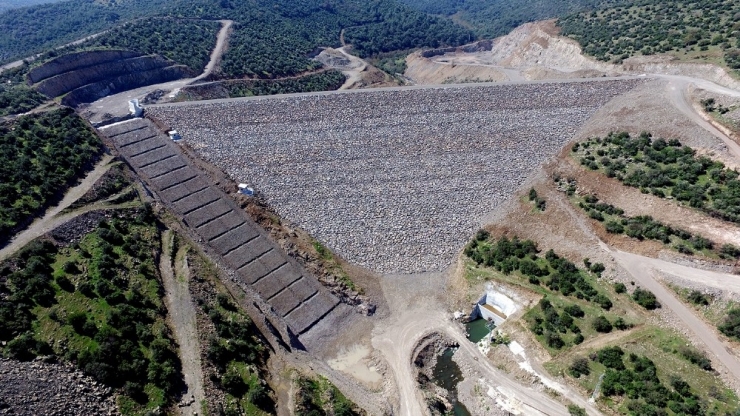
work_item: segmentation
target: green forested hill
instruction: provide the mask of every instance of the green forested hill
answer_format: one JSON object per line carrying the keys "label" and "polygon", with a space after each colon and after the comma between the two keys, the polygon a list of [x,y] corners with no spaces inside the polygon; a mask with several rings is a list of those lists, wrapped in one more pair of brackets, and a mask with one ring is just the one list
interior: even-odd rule
{"label": "green forested hill", "polygon": [[598,8],[608,5],[621,3],[621,0],[400,0],[404,3],[418,10],[437,15],[450,16],[455,20],[460,21],[474,29],[479,36],[491,38],[504,35],[519,25],[528,22],[553,18],[580,11]]}
{"label": "green forested hill", "polygon": [[677,56],[690,59],[695,58],[723,63],[734,69],[740,69],[740,3],[736,0],[710,0],[688,1],[643,0],[630,2],[622,7],[612,7],[596,12],[574,14],[559,20],[559,24],[562,28],[564,34],[578,40],[584,48],[585,52],[599,59],[606,61],[612,60],[618,62],[631,56],[639,54],[671,53]]}
{"label": "green forested hill", "polygon": [[0,63],[27,57],[32,54],[41,52],[49,48],[59,46],[102,31],[122,22],[136,18],[160,13],[176,0],[127,0],[116,3],[109,4],[92,0],[69,0],[56,3],[10,10],[0,14]]}
{"label": "green forested hill", "polygon": [[[413,47],[431,47],[460,44],[472,38],[470,31],[447,19],[431,16],[398,3],[394,0],[252,0],[248,1],[226,0],[132,0],[104,5],[92,0],[69,0],[60,3],[10,11],[0,15],[0,62],[15,59],[92,34],[132,19],[153,15],[205,19],[230,19],[236,21],[223,62],[223,77],[274,78],[295,75],[315,68],[316,63],[310,60],[311,54],[321,46],[338,46],[342,29],[346,29],[345,36],[348,42],[356,42],[358,52],[364,55]],[[176,42],[160,43],[158,47],[164,55],[179,47]],[[194,45],[186,45],[196,53]]]}
{"label": "green forested hill", "polygon": [[32,6],[45,3],[52,3],[60,0],[0,0],[0,12],[6,11],[6,10],[24,7]]}

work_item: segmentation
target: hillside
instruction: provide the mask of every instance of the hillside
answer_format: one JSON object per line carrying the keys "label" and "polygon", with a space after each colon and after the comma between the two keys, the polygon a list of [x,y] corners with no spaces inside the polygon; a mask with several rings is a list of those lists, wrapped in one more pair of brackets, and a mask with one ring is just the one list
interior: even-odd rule
{"label": "hillside", "polygon": [[566,35],[580,42],[586,53],[600,60],[619,62],[631,56],[667,53],[686,60],[698,59],[726,65],[733,69],[740,69],[740,3],[730,0],[673,1],[643,0],[630,3],[623,7],[612,7],[596,12],[572,14],[559,20],[558,24]]}
{"label": "hillside", "polygon": [[[469,40],[472,35],[468,30],[446,19],[430,16],[397,3],[392,0],[376,0],[368,3],[356,0],[338,0],[331,2],[308,0],[297,4],[287,1],[268,2],[263,0],[250,3],[204,0],[194,3],[184,3],[179,0],[157,0],[145,3],[139,0],[105,6],[85,0],[70,0],[61,3],[39,6],[20,11],[9,11],[0,16],[0,63],[21,58],[104,30],[126,21],[151,15],[196,18],[208,20],[231,19],[235,24],[222,65],[223,76],[227,78],[272,78],[296,75],[317,68],[317,63],[309,59],[320,46],[340,47],[340,34],[344,28],[346,42],[355,43],[358,54],[365,55],[415,47],[436,47],[444,45],[458,45]],[[163,34],[154,36],[143,45],[137,41],[152,32],[151,26],[144,28],[136,24],[131,28],[116,29],[114,41],[92,40],[89,45],[100,44],[122,46],[126,43],[143,52],[160,54],[194,67],[196,58],[184,57],[174,39],[161,39]],[[139,34],[122,34],[127,31],[144,32]],[[112,39],[113,36],[103,35],[101,39]],[[183,32],[182,27],[170,31]],[[206,35],[198,35],[199,40]]]}

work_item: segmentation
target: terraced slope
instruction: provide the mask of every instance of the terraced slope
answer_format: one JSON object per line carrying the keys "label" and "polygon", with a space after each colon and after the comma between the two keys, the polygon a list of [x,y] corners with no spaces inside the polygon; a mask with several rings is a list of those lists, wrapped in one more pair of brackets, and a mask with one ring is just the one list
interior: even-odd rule
{"label": "terraced slope", "polygon": [[154,127],[148,120],[138,119],[112,126],[103,130],[134,169],[175,213],[181,215],[184,224],[191,228],[225,263],[235,270],[241,285],[247,285],[259,294],[285,322],[292,334],[299,336],[307,332],[321,319],[337,309],[343,309],[338,300],[264,235],[257,225],[225,195],[189,164],[176,145]]}

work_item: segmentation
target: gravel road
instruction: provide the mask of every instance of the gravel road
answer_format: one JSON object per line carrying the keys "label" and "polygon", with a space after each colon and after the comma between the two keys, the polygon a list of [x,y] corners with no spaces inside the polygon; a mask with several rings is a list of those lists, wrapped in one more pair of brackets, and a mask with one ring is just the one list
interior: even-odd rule
{"label": "gravel road", "polygon": [[166,91],[165,96],[174,96],[180,88],[209,76],[220,61],[226,45],[230,29],[233,23],[231,20],[221,20],[222,27],[217,36],[217,41],[209,61],[204,70],[198,77],[173,81],[161,84],[157,84],[139,88],[104,97],[90,104],[80,107],[85,112],[85,116],[92,122],[99,122],[104,120],[103,115],[110,114],[117,117],[128,115],[128,102],[132,99],[142,99],[148,94],[157,90],[162,90]]}

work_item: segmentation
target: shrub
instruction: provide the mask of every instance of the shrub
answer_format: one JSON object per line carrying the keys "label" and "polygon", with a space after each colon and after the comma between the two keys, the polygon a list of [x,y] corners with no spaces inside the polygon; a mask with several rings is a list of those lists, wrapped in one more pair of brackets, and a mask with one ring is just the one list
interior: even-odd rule
{"label": "shrub", "polygon": [[586,375],[586,376],[590,374],[590,368],[588,359],[581,357],[577,357],[573,359],[573,360],[569,368],[569,374],[575,378],[579,378],[582,375]]}
{"label": "shrub", "polygon": [[585,409],[580,407],[576,405],[570,404],[567,408],[570,415],[573,416],[586,416],[587,414]]}
{"label": "shrub", "polygon": [[585,316],[585,314],[583,310],[582,310],[580,306],[573,304],[574,305],[569,305],[564,308],[563,311],[567,314],[573,317],[577,318],[581,318]]}
{"label": "shrub", "polygon": [[690,362],[696,365],[702,369],[708,371],[712,371],[713,369],[711,361],[704,353],[694,348],[686,346],[683,346],[678,349],[678,353],[684,358]]}
{"label": "shrub", "polygon": [[619,330],[624,330],[628,329],[632,327],[632,325],[626,323],[622,317],[620,317],[616,319],[614,323],[614,327]]}
{"label": "shrub", "polygon": [[592,326],[595,331],[602,333],[608,333],[612,331],[612,324],[608,320],[608,319],[603,316],[597,316],[592,322]]}
{"label": "shrub", "polygon": [[626,286],[623,283],[619,282],[614,284],[614,289],[617,294],[621,294],[626,292],[627,290]]}
{"label": "shrub", "polygon": [[624,352],[621,348],[617,346],[607,347],[597,352],[597,361],[604,365],[605,367],[610,368],[616,370],[624,370],[625,366],[623,360]]}
{"label": "shrub", "polygon": [[554,349],[558,349],[562,348],[565,344],[560,335],[554,332],[550,332],[546,333],[545,338],[546,343],[549,347]]}
{"label": "shrub", "polygon": [[601,277],[601,275],[606,269],[603,263],[596,263],[594,264],[593,264],[589,267],[590,271],[600,277]]}
{"label": "shrub", "polygon": [[67,323],[79,334],[84,334],[84,325],[87,320],[87,315],[83,312],[76,312],[71,314],[67,318]]}
{"label": "shrub", "polygon": [[604,295],[600,293],[594,297],[593,301],[599,304],[601,308],[605,310],[609,310],[613,305],[610,299]]}
{"label": "shrub", "polygon": [[697,290],[693,290],[688,296],[688,300],[692,303],[698,305],[706,306],[709,305],[710,301],[710,297],[707,295]]}
{"label": "shrub", "polygon": [[624,233],[624,226],[620,223],[612,220],[605,222],[605,228],[608,233],[616,234],[620,234]]}
{"label": "shrub", "polygon": [[740,340],[740,309],[734,308],[729,311],[722,324],[719,325],[719,330],[724,334],[730,337]]}
{"label": "shrub", "polygon": [[660,307],[660,305],[657,300],[654,294],[647,290],[638,287],[634,291],[632,296],[636,303],[648,310],[653,310]]}

